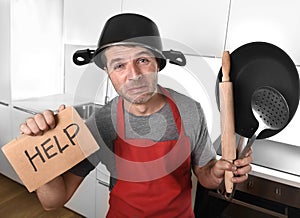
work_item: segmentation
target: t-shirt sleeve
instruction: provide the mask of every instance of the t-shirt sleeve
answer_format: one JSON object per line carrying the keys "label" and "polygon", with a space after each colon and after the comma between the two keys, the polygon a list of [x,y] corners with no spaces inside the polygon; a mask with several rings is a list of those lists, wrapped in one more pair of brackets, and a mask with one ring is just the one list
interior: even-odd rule
{"label": "t-shirt sleeve", "polygon": [[78,176],[82,177],[86,177],[90,172],[91,171],[95,168],[95,166],[91,164],[88,160],[89,159],[85,159],[70,169],[68,172],[70,172]]}
{"label": "t-shirt sleeve", "polygon": [[210,160],[215,159],[216,159],[216,152],[211,141],[209,137],[208,137],[206,141],[207,142],[202,142],[203,149],[200,149],[200,146],[196,145],[195,148],[192,153],[192,161],[193,165],[201,167],[207,164]]}
{"label": "t-shirt sleeve", "polygon": [[199,103],[198,107],[199,115],[199,122],[197,126],[196,125],[195,136],[195,144],[192,151],[192,164],[201,167],[205,165],[211,160],[216,158],[216,152],[208,132],[206,119],[205,118],[204,113]]}

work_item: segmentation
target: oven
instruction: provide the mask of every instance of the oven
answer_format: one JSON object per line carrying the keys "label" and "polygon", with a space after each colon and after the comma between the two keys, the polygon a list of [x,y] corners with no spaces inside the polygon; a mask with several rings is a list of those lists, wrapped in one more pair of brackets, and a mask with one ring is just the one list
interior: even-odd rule
{"label": "oven", "polygon": [[204,188],[198,183],[194,209],[196,218],[264,218],[300,218],[300,189],[276,182],[250,175],[247,182],[237,185],[234,197],[230,202],[226,200],[214,190],[209,190]]}
{"label": "oven", "polygon": [[[246,182],[237,185],[232,201],[228,201],[214,190],[209,190],[204,188],[198,183],[197,187],[194,210],[196,218],[283,218],[300,218],[300,183],[285,182],[290,179],[289,175],[300,178],[300,170],[299,166],[300,156],[300,147],[291,147],[289,145],[276,142],[263,140],[255,144],[253,148],[253,171]],[[259,168],[260,169],[267,169],[265,174],[258,173]]]}

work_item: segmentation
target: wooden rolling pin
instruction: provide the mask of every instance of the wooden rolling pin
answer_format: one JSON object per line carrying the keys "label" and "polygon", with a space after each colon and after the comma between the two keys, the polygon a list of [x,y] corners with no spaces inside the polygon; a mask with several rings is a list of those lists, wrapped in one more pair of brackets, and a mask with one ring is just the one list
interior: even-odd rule
{"label": "wooden rolling pin", "polygon": [[[223,72],[222,82],[219,83],[220,108],[221,120],[221,137],[222,155],[222,159],[223,159],[232,163],[236,158],[236,138],[235,133],[234,110],[233,86],[229,76],[230,72],[230,56],[228,51],[224,51],[222,58],[222,74]],[[225,177],[224,175],[226,193],[231,194],[233,190],[233,184],[231,180],[233,176],[233,172],[229,171],[225,171]]]}

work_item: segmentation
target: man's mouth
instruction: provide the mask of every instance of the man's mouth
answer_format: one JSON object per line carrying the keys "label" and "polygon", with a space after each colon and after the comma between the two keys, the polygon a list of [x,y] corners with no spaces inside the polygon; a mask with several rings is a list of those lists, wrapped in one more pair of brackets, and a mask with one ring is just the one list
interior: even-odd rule
{"label": "man's mouth", "polygon": [[131,94],[138,94],[143,93],[147,91],[148,91],[148,87],[146,86],[136,86],[138,87],[133,87],[128,89],[128,93]]}

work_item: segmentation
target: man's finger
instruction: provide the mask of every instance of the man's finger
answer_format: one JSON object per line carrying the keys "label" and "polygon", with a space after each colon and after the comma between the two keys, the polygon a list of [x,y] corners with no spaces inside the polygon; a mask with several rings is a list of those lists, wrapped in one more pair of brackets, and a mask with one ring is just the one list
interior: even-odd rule
{"label": "man's finger", "polygon": [[34,117],[34,119],[39,129],[43,132],[48,130],[49,128],[49,127],[46,121],[44,116],[41,114],[36,114]]}
{"label": "man's finger", "polygon": [[27,126],[31,131],[34,135],[41,135],[43,133],[39,128],[35,120],[33,119],[35,118],[29,118],[26,120],[26,124]]}
{"label": "man's finger", "polygon": [[50,110],[46,110],[45,112],[44,110],[43,116],[44,114],[44,118],[48,126],[52,129],[54,128],[56,124],[54,114],[54,112]]}
{"label": "man's finger", "polygon": [[58,112],[60,112],[65,109],[65,105],[63,104],[59,106]]}

